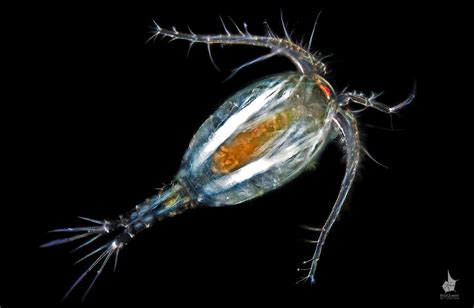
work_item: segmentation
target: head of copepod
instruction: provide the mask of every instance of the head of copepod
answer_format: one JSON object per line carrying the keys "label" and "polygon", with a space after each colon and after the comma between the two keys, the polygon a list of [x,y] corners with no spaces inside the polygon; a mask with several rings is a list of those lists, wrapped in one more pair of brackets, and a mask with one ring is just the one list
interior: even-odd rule
{"label": "head of copepod", "polygon": [[184,157],[177,179],[185,185],[198,201],[211,205],[237,204],[253,198],[282,185],[301,173],[309,163],[313,161],[327,141],[332,117],[336,107],[334,91],[324,79],[318,76],[309,76],[292,73],[284,73],[265,78],[250,85],[235,94],[224,102],[215,113],[206,120],[194,136]]}

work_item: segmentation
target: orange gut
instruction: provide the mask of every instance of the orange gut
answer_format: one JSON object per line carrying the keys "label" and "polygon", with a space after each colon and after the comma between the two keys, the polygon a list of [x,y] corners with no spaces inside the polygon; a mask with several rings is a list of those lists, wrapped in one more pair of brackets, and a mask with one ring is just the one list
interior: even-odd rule
{"label": "orange gut", "polygon": [[262,153],[263,146],[273,138],[277,132],[286,129],[290,122],[290,111],[283,111],[267,118],[253,127],[236,135],[235,137],[226,143],[220,146],[213,156],[213,164],[212,169],[214,173],[226,174],[235,170],[245,165]]}

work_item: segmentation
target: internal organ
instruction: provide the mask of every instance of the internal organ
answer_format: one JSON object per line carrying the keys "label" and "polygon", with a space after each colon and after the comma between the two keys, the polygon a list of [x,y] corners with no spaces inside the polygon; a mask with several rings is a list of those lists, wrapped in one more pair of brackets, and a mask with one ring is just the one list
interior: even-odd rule
{"label": "internal organ", "polygon": [[270,116],[261,122],[249,129],[241,132],[232,139],[219,147],[219,149],[213,154],[213,165],[212,169],[214,173],[222,174],[226,174],[240,168],[261,155],[265,147],[264,145],[271,141],[276,135],[279,132],[286,129],[289,125],[291,120],[291,113],[288,111],[283,111]]}

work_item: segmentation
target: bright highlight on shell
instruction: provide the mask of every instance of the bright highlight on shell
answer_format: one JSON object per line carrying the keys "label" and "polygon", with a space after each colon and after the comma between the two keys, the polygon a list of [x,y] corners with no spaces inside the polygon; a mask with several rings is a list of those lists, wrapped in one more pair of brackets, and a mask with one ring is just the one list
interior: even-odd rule
{"label": "bright highlight on shell", "polygon": [[188,209],[209,206],[227,206],[239,204],[255,198],[284,185],[311,167],[330,141],[339,140],[343,147],[346,169],[336,201],[323,226],[305,228],[314,232],[314,254],[303,263],[309,266],[298,268],[304,274],[299,283],[309,281],[314,284],[318,263],[325,241],[348,195],[357,172],[363,149],[359,139],[358,122],[354,115],[358,110],[351,110],[353,103],[389,114],[397,112],[412,102],[415,96],[415,89],[406,100],[390,108],[377,101],[377,94],[367,96],[357,91],[336,93],[331,85],[325,78],[326,68],[321,55],[310,51],[317,19],[307,46],[293,42],[282,21],[284,37],[277,36],[265,22],[266,35],[254,35],[249,33],[245,24],[243,32],[234,22],[235,33],[231,32],[222,19],[225,34],[196,34],[191,31],[182,33],[173,27],[169,31],[155,23],[155,32],[151,39],[162,37],[190,42],[191,46],[196,43],[204,44],[208,49],[211,62],[216,65],[211,53],[211,45],[242,45],[267,48],[270,52],[237,68],[232,75],[248,66],[275,56],[284,56],[294,64],[297,70],[266,77],[246,87],[227,99],[201,126],[192,139],[174,180],[157,194],[115,219],[100,220],[78,217],[93,225],[83,227],[56,229],[52,233],[74,233],[71,237],[53,240],[40,247],[48,247],[83,239],[86,241],[73,250],[82,249],[103,238],[110,238],[76,262],[97,256],[65,294],[64,300],[89,273],[93,276],[82,298],[86,297],[110,259],[114,256],[114,270],[117,265],[119,253],[137,234],[164,219],[179,214]]}

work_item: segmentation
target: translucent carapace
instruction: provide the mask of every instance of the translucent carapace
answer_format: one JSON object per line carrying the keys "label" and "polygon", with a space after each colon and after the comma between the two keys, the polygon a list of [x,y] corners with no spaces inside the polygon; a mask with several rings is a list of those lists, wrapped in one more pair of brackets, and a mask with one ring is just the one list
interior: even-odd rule
{"label": "translucent carapace", "polygon": [[307,47],[294,43],[283,26],[284,37],[279,37],[266,25],[267,35],[251,35],[244,24],[244,32],[237,26],[237,33],[231,33],[222,20],[225,34],[200,35],[190,32],[180,32],[174,27],[170,30],[162,28],[156,23],[152,40],[158,36],[204,44],[210,52],[211,45],[244,45],[267,48],[270,53],[243,65],[239,69],[277,55],[287,57],[296,67],[296,72],[286,72],[264,78],[255,82],[231,96],[205,121],[193,137],[174,180],[157,194],[115,219],[101,220],[79,217],[94,225],[82,227],[57,229],[51,232],[72,232],[74,236],[51,241],[41,246],[47,247],[82,239],[86,240],[74,250],[82,249],[105,236],[113,237],[81,258],[78,263],[96,254],[97,257],[66,293],[64,298],[90,273],[95,272],[92,280],[85,292],[85,297],[108,262],[113,256],[116,266],[119,253],[138,233],[152,226],[162,219],[176,215],[187,209],[206,206],[226,206],[238,204],[255,198],[287,183],[307,169],[331,140],[340,139],[345,154],[346,170],[335,203],[324,225],[319,228],[311,228],[318,232],[313,256],[302,263],[309,264],[300,282],[314,281],[317,266],[325,240],[339,214],[351,187],[359,165],[362,147],[360,143],[358,125],[350,104],[360,104],[366,108],[371,107],[386,113],[395,113],[410,103],[414,98],[414,92],[404,101],[391,108],[377,101],[375,95],[366,96],[358,92],[346,92],[336,93],[324,76],[327,70],[320,55],[309,51],[314,32],[314,27]]}

